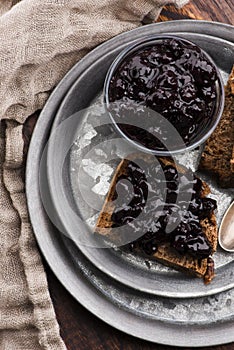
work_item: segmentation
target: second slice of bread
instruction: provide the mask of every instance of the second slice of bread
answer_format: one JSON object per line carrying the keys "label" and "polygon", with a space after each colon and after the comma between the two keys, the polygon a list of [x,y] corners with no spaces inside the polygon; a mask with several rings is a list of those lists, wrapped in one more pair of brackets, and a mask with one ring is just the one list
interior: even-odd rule
{"label": "second slice of bread", "polygon": [[218,179],[219,185],[224,188],[234,187],[234,117],[234,66],[229,78],[227,85],[225,88],[225,105],[222,117],[217,127],[213,133],[207,141],[203,152],[200,160],[199,169],[203,171],[207,171],[216,175]]}

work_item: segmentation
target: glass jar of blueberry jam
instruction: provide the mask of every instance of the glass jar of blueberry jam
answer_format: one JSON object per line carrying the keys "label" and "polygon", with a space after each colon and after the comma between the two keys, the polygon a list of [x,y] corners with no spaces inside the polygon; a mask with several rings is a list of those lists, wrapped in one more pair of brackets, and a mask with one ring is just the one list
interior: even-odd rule
{"label": "glass jar of blueberry jam", "polygon": [[[157,115],[162,116],[174,127],[182,139],[182,143],[173,145],[169,151],[175,153],[195,148],[206,140],[216,127],[222,114],[224,102],[224,93],[222,79],[219,71],[210,57],[199,47],[190,41],[172,36],[158,36],[143,39],[126,48],[116,59],[110,68],[107,75],[104,89],[105,101],[113,122],[122,135],[127,139],[146,150],[152,151],[156,154],[167,155],[168,151],[163,142],[168,136],[166,132],[159,141],[155,132],[161,127]],[[149,118],[148,110],[155,112],[156,118]],[[136,126],[135,120],[139,121]]]}

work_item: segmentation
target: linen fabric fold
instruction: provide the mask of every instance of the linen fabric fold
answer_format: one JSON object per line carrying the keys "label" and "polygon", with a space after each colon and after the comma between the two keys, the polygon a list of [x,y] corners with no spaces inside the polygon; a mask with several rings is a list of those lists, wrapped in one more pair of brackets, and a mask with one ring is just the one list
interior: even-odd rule
{"label": "linen fabric fold", "polygon": [[0,167],[0,310],[0,350],[35,350],[39,349],[58,350],[67,349],[61,338],[57,321],[50,297],[45,273],[29,219],[25,192],[24,173],[25,169],[24,154],[23,125],[29,116],[38,110],[42,109],[51,92],[72,66],[94,47],[103,42],[121,33],[135,28],[142,25],[143,18],[148,14],[156,18],[159,14],[162,6],[169,2],[181,7],[188,1],[180,0],[134,0],[130,1],[120,0],[2,0],[0,4]]}

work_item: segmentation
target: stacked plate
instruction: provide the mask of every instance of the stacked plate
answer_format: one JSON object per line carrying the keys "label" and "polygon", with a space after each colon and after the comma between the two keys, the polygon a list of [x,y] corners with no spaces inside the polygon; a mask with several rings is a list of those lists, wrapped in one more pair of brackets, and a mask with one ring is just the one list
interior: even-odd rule
{"label": "stacked plate", "polygon": [[[150,34],[170,33],[193,41],[209,53],[219,68],[225,81],[234,62],[234,27],[213,22],[193,21],[174,21],[164,23],[149,25],[121,35],[103,44],[89,54],[68,73],[52,94],[40,116],[33,135],[28,156],[27,169],[27,196],[31,220],[37,240],[42,252],[59,280],[78,301],[97,316],[114,327],[135,336],[157,343],[180,346],[204,346],[220,344],[234,341],[234,255],[218,251],[216,255],[217,276],[209,286],[203,285],[202,280],[191,278],[157,263],[128,254],[120,249],[112,249],[100,248],[100,242],[95,241],[87,228],[92,228],[102,205],[109,181],[115,168],[114,159],[123,155],[124,151],[123,143],[105,118],[102,102],[102,92],[105,76],[110,65],[121,50],[135,40]],[[214,196],[219,202],[218,220],[233,199],[233,192],[220,190],[209,176],[205,180],[209,182]],[[195,170],[200,149],[180,157],[180,161],[189,162]]]}

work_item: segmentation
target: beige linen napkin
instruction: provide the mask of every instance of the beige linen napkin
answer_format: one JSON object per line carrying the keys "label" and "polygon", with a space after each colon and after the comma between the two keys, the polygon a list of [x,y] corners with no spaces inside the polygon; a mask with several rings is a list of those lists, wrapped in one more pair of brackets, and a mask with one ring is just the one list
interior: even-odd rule
{"label": "beige linen napkin", "polygon": [[45,274],[29,220],[25,195],[23,151],[24,144],[22,134],[23,124],[29,115],[42,108],[52,90],[63,77],[68,70],[84,55],[98,44],[120,33],[140,26],[145,15],[150,14],[156,18],[160,11],[161,6],[168,2],[181,6],[188,0],[74,0],[25,0],[19,1],[1,0],[0,5],[0,117],[1,121],[0,136],[0,350],[66,349],[61,337],[49,293]]}

